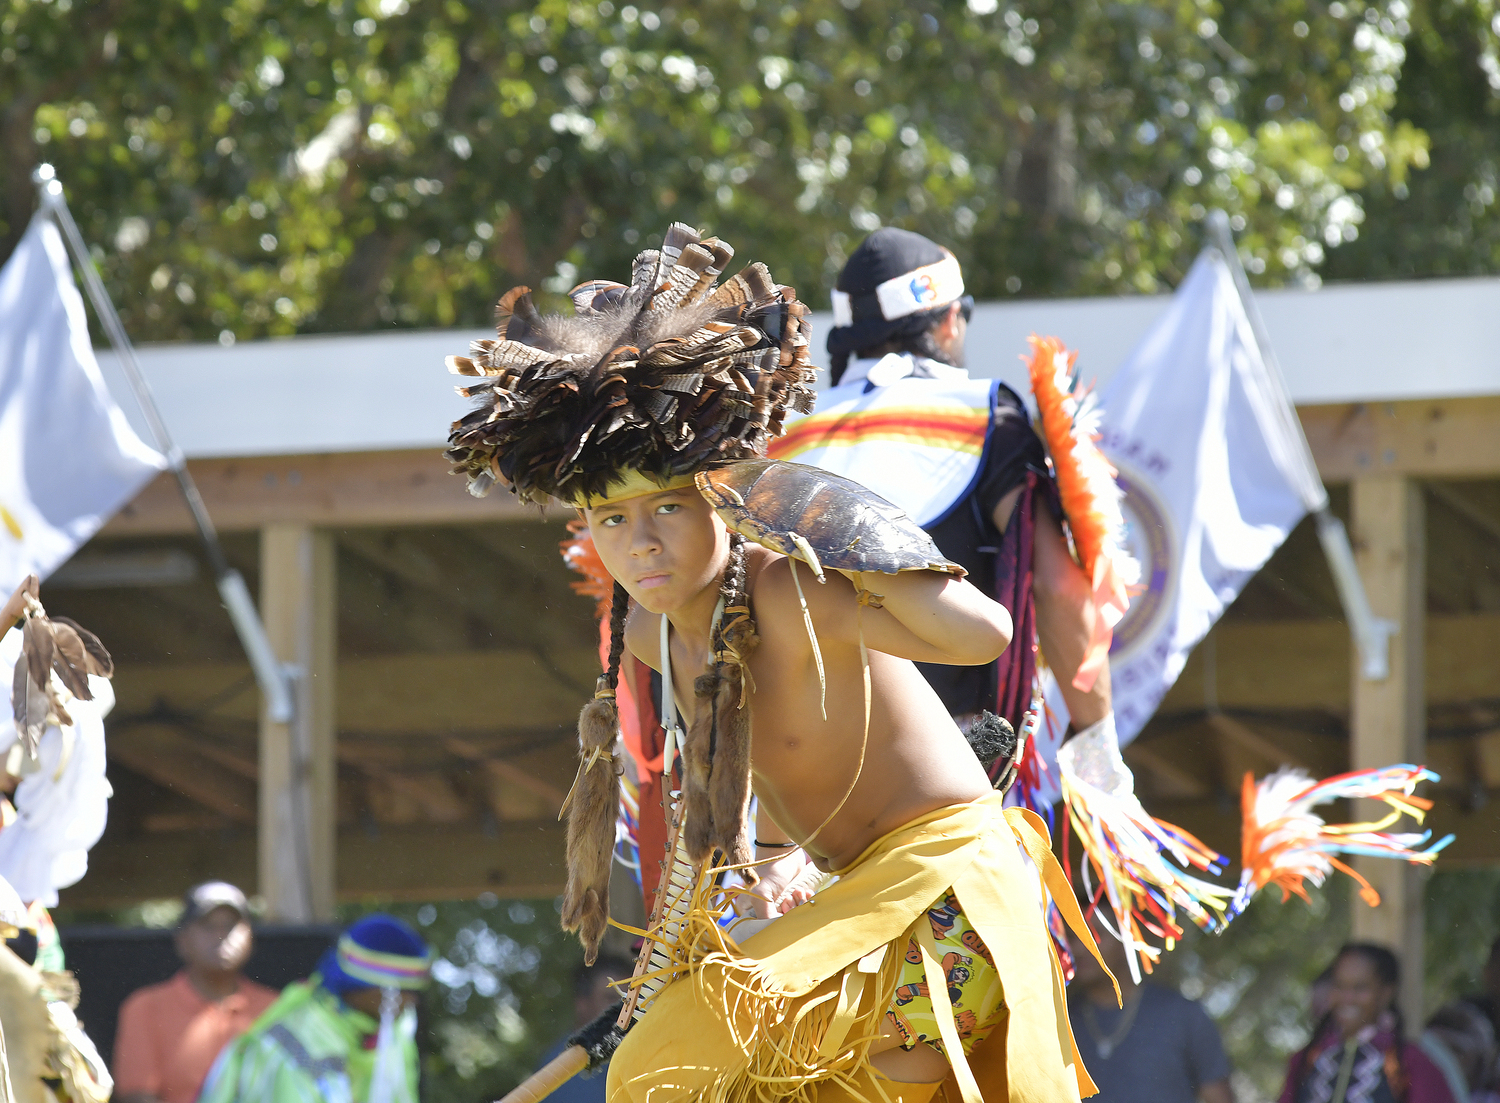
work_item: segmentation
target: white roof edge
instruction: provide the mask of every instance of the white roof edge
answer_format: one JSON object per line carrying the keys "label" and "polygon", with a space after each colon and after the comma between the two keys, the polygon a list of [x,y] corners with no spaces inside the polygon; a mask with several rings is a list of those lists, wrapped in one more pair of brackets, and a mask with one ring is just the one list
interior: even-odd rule
{"label": "white roof edge", "polygon": [[[216,344],[153,344],[138,348],[139,360],[177,443],[193,458],[441,448],[450,422],[466,410],[443,366],[445,355],[465,353],[471,340],[494,335],[490,330],[434,330],[279,338],[221,347]],[[1256,296],[1294,402],[1300,405],[1449,398],[1500,394],[1500,278],[1330,285],[1316,291],[1260,291]],[[967,342],[968,367],[975,376],[997,377],[1024,391],[1020,358],[1030,332],[1053,334],[1078,351],[1081,372],[1105,383],[1165,308],[1168,295],[987,302],[976,307]],[[99,360],[111,389],[142,436],[146,428],[112,352],[99,350]],[[813,358],[823,367],[831,313],[813,314]]]}

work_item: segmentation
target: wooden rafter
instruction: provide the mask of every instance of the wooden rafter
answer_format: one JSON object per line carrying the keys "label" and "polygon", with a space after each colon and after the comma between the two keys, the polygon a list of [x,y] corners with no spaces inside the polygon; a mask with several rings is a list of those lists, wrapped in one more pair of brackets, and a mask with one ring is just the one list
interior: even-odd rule
{"label": "wooden rafter", "polygon": [[[437,449],[191,460],[188,466],[220,530],[254,529],[268,522],[304,522],[321,526],[424,525],[535,517],[537,511],[520,506],[514,496],[499,490],[480,500],[467,494],[464,479],[448,474],[448,464]],[[193,532],[192,522],[170,473],[154,480],[106,526],[106,535],[137,535]]]}
{"label": "wooden rafter", "polygon": [[159,723],[138,723],[125,726],[111,726],[106,746],[109,759],[132,771],[174,791],[230,821],[247,825],[256,822],[257,786],[242,771],[226,768],[220,761],[200,752],[200,747],[175,727]]}
{"label": "wooden rafter", "polygon": [[[337,889],[340,900],[353,901],[376,896],[387,899],[471,899],[484,891],[511,898],[553,897],[563,890],[565,827],[551,818],[532,821],[503,823],[488,831],[478,825],[415,825],[380,828],[373,832],[358,826],[340,831],[337,838]],[[176,896],[195,883],[212,878],[225,878],[251,892],[257,885],[255,832],[246,826],[228,831],[176,830],[139,837],[108,835],[90,852],[90,875],[61,894],[64,906],[97,907]]]}

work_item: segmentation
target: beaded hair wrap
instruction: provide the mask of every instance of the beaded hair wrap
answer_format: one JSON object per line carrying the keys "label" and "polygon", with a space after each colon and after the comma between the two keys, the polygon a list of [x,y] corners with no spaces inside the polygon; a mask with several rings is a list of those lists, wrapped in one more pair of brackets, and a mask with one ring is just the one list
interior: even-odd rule
{"label": "beaded hair wrap", "polygon": [[[729,245],[674,222],[658,248],[637,255],[630,285],[593,279],[572,290],[572,315],[540,315],[526,286],[511,289],[497,305],[497,339],[476,341],[467,357],[448,357],[450,371],[474,379],[458,393],[478,401],[470,412],[452,425],[446,456],[478,497],[500,482],[526,502],[554,499],[580,506],[670,485],[718,464],[762,456],[789,412],[809,412],[815,403],[815,371],[808,358],[809,313],[791,288],[778,285],[758,262],[719,283],[733,252]],[[682,750],[693,857],[700,860],[716,849],[736,860],[748,858],[749,729],[747,661],[756,639],[745,593],[742,541],[736,538],[722,584],[727,616],[714,639],[708,668],[693,687],[704,704]],[[629,595],[616,583],[609,597],[610,643],[607,667],[579,720],[580,769],[564,809],[568,817],[568,877],[561,918],[564,929],[577,931],[592,962],[608,922],[608,884],[620,791],[619,720],[615,698]]]}

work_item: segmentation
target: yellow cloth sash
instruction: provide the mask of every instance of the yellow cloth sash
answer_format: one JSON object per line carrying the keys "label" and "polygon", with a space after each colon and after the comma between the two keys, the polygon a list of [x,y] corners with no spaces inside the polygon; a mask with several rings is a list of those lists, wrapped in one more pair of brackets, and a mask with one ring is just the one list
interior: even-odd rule
{"label": "yellow cloth sash", "polygon": [[[1050,850],[1044,823],[1031,812],[1004,809],[998,792],[968,804],[941,808],[886,834],[839,873],[839,880],[724,955],[714,955],[714,968],[671,984],[627,1037],[612,1063],[611,1086],[646,1085],[654,1069],[687,1071],[696,1039],[693,1022],[652,1021],[654,1015],[712,1014],[719,997],[709,998],[705,984],[726,985],[725,999],[738,1008],[766,999],[765,1013],[786,1017],[781,1029],[794,1031],[805,1021],[819,1036],[808,1046],[778,1041],[775,1029],[734,1027],[753,1066],[756,1047],[767,1044],[816,1055],[816,1065],[838,1068],[840,1080],[862,1064],[889,999],[881,992],[914,931],[920,934],[928,905],[951,887],[970,922],[992,952],[1007,1003],[1000,1022],[965,1060],[955,1034],[948,1048],[954,1068],[946,1084],[950,1099],[971,1103],[1009,1099],[1010,1103],[1063,1103],[1097,1091],[1081,1064],[1068,1020],[1061,971],[1044,922],[1036,877],[1045,883],[1082,942],[1099,956],[1068,884]],[[720,1067],[712,1090],[689,1089],[685,1096],[726,1100],[766,1096],[764,1075]],[[787,1083],[781,1097],[800,1095],[818,1079],[804,1061],[798,1084]],[[1028,875],[1022,851],[1030,855],[1038,873]]]}

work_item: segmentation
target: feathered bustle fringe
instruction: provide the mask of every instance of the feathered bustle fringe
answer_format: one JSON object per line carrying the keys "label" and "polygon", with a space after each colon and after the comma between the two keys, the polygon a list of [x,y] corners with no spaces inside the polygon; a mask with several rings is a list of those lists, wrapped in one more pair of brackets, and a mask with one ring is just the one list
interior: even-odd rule
{"label": "feathered bustle fringe", "polygon": [[593,964],[609,919],[609,881],[619,807],[621,767],[614,761],[619,729],[617,708],[613,696],[597,696],[582,709],[579,720],[580,770],[564,806],[568,814],[567,855],[568,876],[560,922],[564,930],[577,931],[585,952],[586,963]]}
{"label": "feathered bustle fringe", "polygon": [[1131,975],[1139,983],[1142,963],[1148,973],[1162,951],[1144,938],[1147,933],[1163,940],[1169,951],[1184,932],[1178,920],[1179,909],[1203,930],[1222,930],[1233,891],[1185,872],[1191,868],[1218,875],[1227,861],[1188,832],[1148,815],[1134,794],[1132,774],[1119,755],[1111,720],[1106,739],[1096,733],[1097,725],[1061,747],[1057,756],[1062,797],[1069,818],[1112,914],[1116,935],[1125,944]]}
{"label": "feathered bustle fringe", "polygon": [[1097,445],[1103,412],[1092,389],[1079,384],[1072,373],[1076,354],[1068,351],[1057,338],[1030,336],[1032,352],[1028,367],[1042,431],[1054,469],[1060,498],[1080,563],[1091,586],[1097,615],[1086,653],[1072,682],[1077,689],[1088,692],[1107,662],[1112,629],[1129,607],[1128,587],[1140,582],[1141,566],[1126,550],[1121,491],[1116,481],[1117,473]]}
{"label": "feathered bustle fringe", "polygon": [[[1260,888],[1272,883],[1281,889],[1284,901],[1293,893],[1307,900],[1306,881],[1320,887],[1333,870],[1344,872],[1359,882],[1361,898],[1374,907],[1381,900],[1372,885],[1337,856],[1374,856],[1430,865],[1455,836],[1450,835],[1421,850],[1432,833],[1391,833],[1387,831],[1404,813],[1421,823],[1433,802],[1413,795],[1418,782],[1439,777],[1422,766],[1402,765],[1351,772],[1316,783],[1304,771],[1286,767],[1256,783],[1250,773],[1245,774],[1242,793],[1242,876],[1230,915],[1238,915]],[[1391,810],[1378,821],[1335,825],[1328,824],[1311,809],[1335,800],[1360,798],[1381,801]]]}

